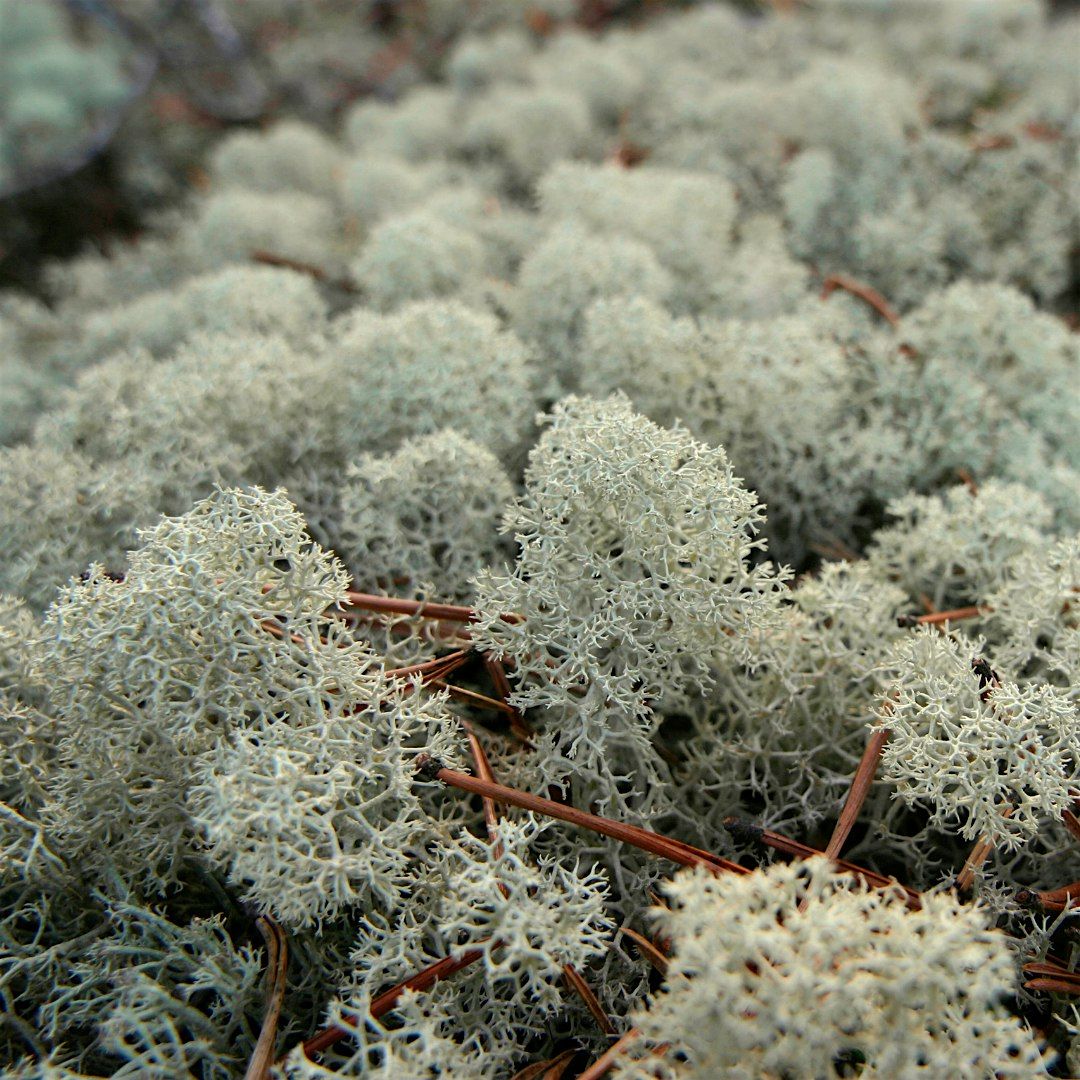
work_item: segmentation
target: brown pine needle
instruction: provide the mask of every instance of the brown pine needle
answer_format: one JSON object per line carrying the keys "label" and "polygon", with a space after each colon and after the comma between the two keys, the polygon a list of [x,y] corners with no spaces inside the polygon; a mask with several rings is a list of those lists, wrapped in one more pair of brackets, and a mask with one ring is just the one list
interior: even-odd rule
{"label": "brown pine needle", "polygon": [[[370,1011],[373,1018],[380,1019],[391,1011],[405,990],[424,991],[440,981],[473,964],[484,955],[484,950],[475,948],[455,956],[443,958],[384,992],[372,1001]],[[349,1031],[337,1026],[331,1026],[321,1030],[302,1044],[303,1053],[309,1057],[324,1050],[349,1036]]]}
{"label": "brown pine needle", "polygon": [[424,991],[445,978],[471,965],[484,955],[484,949],[474,948],[457,955],[446,957],[381,994],[372,1001],[370,1012],[374,1018],[379,1019],[391,1011],[403,993],[407,990]]}
{"label": "brown pine needle", "polygon": [[511,731],[525,742],[529,741],[533,733],[531,728],[518,710],[509,704],[511,690],[505,668],[504,663],[485,653],[483,660],[485,666],[497,694],[511,710]]}
{"label": "brown pine needle", "polygon": [[978,617],[993,610],[988,606],[973,605],[949,610],[933,612],[921,615],[902,615],[897,618],[898,625],[907,628],[925,624],[935,625],[947,622],[954,622]]}
{"label": "brown pine needle", "polygon": [[567,1050],[556,1057],[537,1062],[525,1067],[514,1075],[510,1080],[560,1080],[578,1052],[574,1050]]}
{"label": "brown pine needle", "polygon": [[345,593],[348,606],[376,612],[420,617],[440,621],[475,622],[476,614],[472,608],[461,606],[411,600],[404,598],[368,594],[350,590]]}
{"label": "brown pine needle", "polygon": [[[724,818],[723,826],[736,838],[761,843],[774,849],[801,858],[825,854],[820,850],[791,839],[773,830],[763,828],[737,817]],[[890,877],[883,875],[842,859],[836,859],[836,867],[857,876],[871,886],[877,888],[899,888],[905,893],[907,905],[914,910],[921,908],[920,894],[915,890]]]}
{"label": "brown pine needle", "polygon": [[333,286],[347,293],[354,294],[360,291],[359,285],[349,277],[332,278],[323,268],[315,264],[305,262],[262,249],[255,249],[250,254],[252,261],[265,265],[289,269],[309,276],[319,283]]}
{"label": "brown pine needle", "polygon": [[[585,980],[571,964],[565,964],[563,970],[567,983],[580,997],[604,1034],[614,1034],[615,1030],[601,1004]],[[495,777],[482,744],[473,731],[466,727],[466,733],[477,774],[483,780],[494,783]],[[489,797],[483,797],[483,805],[485,821],[494,856],[497,860],[503,852],[503,846],[497,832],[498,811],[494,800]],[[505,898],[509,896],[508,888],[500,883],[499,888]]]}
{"label": "brown pine needle", "polygon": [[1040,977],[1026,981],[1023,988],[1033,991],[1041,991],[1080,996],[1080,983],[1073,983],[1054,978]]}
{"label": "brown pine needle", "polygon": [[1028,963],[1023,966],[1024,975],[1035,976],[1024,984],[1026,989],[1036,990],[1080,996],[1080,972],[1073,971],[1048,957],[1046,961]]}
{"label": "brown pine needle", "polygon": [[877,728],[872,733],[853,778],[841,813],[824,853],[831,860],[837,859],[855,823],[868,794],[876,774],[882,751],[889,736],[888,728]]}
{"label": "brown pine needle", "polygon": [[619,933],[629,938],[634,944],[642,955],[660,975],[666,975],[668,968],[668,958],[663,951],[647,938],[628,927],[622,927]]}
{"label": "brown pine needle", "polygon": [[274,267],[290,269],[300,273],[304,273],[320,283],[324,283],[329,279],[325,270],[317,265],[297,260],[263,249],[255,249],[249,254],[253,262]]}
{"label": "brown pine needle", "polygon": [[1058,889],[1040,892],[1034,892],[1026,889],[1017,894],[1017,899],[1023,902],[1034,902],[1045,910],[1059,912],[1080,908],[1080,882],[1075,882]]}
{"label": "brown pine needle", "polygon": [[[619,1056],[634,1039],[638,1038],[642,1034],[638,1028],[632,1028],[620,1038],[599,1058],[583,1072],[579,1075],[578,1080],[599,1080],[607,1074]],[[669,1044],[664,1044],[656,1048],[656,1053],[663,1053],[667,1048]]]}
{"label": "brown pine needle", "polygon": [[472,654],[472,649],[460,649],[442,656],[425,662],[394,669],[386,669],[384,673],[387,677],[400,678],[406,678],[416,675],[421,675],[421,682],[430,679],[440,679],[460,667],[469,660]]}
{"label": "brown pine needle", "polygon": [[269,915],[258,918],[256,924],[267,945],[267,1007],[259,1037],[245,1074],[245,1080],[266,1080],[272,1063],[278,1023],[286,989],[288,954],[287,938],[279,925]]}
{"label": "brown pine needle", "polygon": [[822,300],[827,299],[836,289],[842,289],[866,303],[892,326],[897,327],[900,321],[896,312],[877,290],[845,274],[831,274],[825,278],[820,296]]}
{"label": "brown pine needle", "polygon": [[433,779],[437,779],[450,786],[543,815],[565,821],[575,826],[588,829],[685,866],[704,866],[715,871],[725,871],[745,874],[749,872],[746,868],[658,833],[583,811],[574,807],[499,784],[486,781],[446,768],[424,754],[417,757],[418,770]]}
{"label": "brown pine needle", "polygon": [[[413,600],[397,597],[391,597],[348,590],[346,594],[347,606],[376,612],[412,616],[435,620],[467,623],[477,621],[478,615],[474,609],[464,606]],[[513,613],[508,613],[501,616],[504,622],[515,623],[523,621],[520,615]]]}
{"label": "brown pine needle", "polygon": [[509,715],[513,715],[514,710],[504,702],[465,688],[448,683],[440,678],[428,680],[427,684],[438,689],[445,689],[453,697],[472,705],[477,708],[493,710]]}
{"label": "brown pine needle", "polygon": [[563,969],[565,978],[568,984],[579,996],[603,1033],[607,1035],[615,1034],[615,1029],[599,1001],[585,980],[572,964],[566,964]]}
{"label": "brown pine needle", "polygon": [[994,844],[983,837],[974,845],[966,860],[964,865],[954,881],[954,888],[959,892],[967,892],[972,886],[976,871],[983,865],[993,850]]}
{"label": "brown pine needle", "polygon": [[1072,992],[1080,994],[1080,972],[1071,970],[1062,964],[1048,958],[1044,961],[1027,963],[1022,967],[1025,974],[1040,976],[1047,976],[1071,984],[1074,988]]}
{"label": "brown pine needle", "polygon": [[[278,623],[272,619],[263,619],[259,624],[261,628],[280,640],[284,640],[286,636],[284,628]],[[288,639],[294,644],[302,645],[306,646],[310,644],[309,639],[297,633],[293,632],[288,635]],[[320,644],[324,645],[328,644],[327,639],[320,636],[318,640]]]}
{"label": "brown pine needle", "polygon": [[968,489],[973,496],[978,494],[979,488],[974,478],[968,469],[961,467],[956,470],[957,477]]}
{"label": "brown pine needle", "polygon": [[[494,782],[495,778],[485,751],[480,741],[472,730],[466,725],[466,734],[477,775],[490,782]],[[497,832],[498,816],[498,809],[494,800],[485,796],[482,800],[485,823],[495,859],[500,858],[504,849]],[[500,890],[505,896],[509,894],[505,886],[500,884]]]}
{"label": "brown pine needle", "polygon": [[1062,821],[1069,832],[1076,840],[1080,841],[1080,819],[1074,811],[1066,810],[1062,814]]}

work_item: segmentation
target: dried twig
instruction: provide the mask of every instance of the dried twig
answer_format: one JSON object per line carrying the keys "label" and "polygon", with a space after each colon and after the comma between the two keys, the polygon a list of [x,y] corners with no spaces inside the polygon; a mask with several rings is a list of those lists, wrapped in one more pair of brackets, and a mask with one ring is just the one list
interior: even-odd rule
{"label": "dried twig", "polygon": [[510,705],[509,701],[511,690],[504,663],[488,654],[484,654],[483,661],[496,692],[511,711],[511,731],[527,743],[533,733],[530,727],[518,709]]}
{"label": "dried twig", "polygon": [[1035,891],[1023,889],[1018,892],[1016,898],[1019,903],[1036,905],[1047,911],[1059,912],[1080,908],[1080,880],[1058,889],[1046,891]]}
{"label": "dried twig", "polygon": [[[440,621],[467,622],[477,621],[478,615],[474,609],[466,606],[411,600],[405,598],[384,596],[348,590],[346,594],[346,601],[348,606],[376,612],[414,616]],[[500,617],[509,624],[523,621],[523,617],[515,613],[506,613]]]}
{"label": "dried twig", "polygon": [[1025,989],[1036,990],[1080,996],[1080,972],[1072,971],[1063,965],[1048,959],[1041,962],[1034,962],[1023,965],[1025,975],[1035,976],[1024,983]]}
{"label": "dried twig", "polygon": [[[605,1034],[613,1034],[615,1029],[599,1001],[585,980],[572,964],[565,964],[563,970],[567,983],[578,995]],[[494,783],[495,777],[482,744],[473,732],[466,727],[466,733],[477,774],[483,780]],[[498,811],[494,800],[486,795],[483,799],[484,816],[495,859],[499,858],[504,850],[498,834]],[[500,883],[499,887],[504,897],[510,896],[506,886]]]}

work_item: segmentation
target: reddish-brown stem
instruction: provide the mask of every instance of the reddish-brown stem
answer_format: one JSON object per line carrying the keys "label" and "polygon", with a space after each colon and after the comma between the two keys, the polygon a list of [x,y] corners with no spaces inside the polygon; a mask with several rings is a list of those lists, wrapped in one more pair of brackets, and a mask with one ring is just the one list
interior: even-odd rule
{"label": "reddish-brown stem", "polygon": [[568,805],[442,767],[421,755],[417,759],[418,768],[430,771],[431,776],[450,786],[543,815],[565,821],[575,826],[588,829],[685,866],[704,866],[712,870],[739,873],[749,873],[746,868],[658,833],[586,812]]}
{"label": "reddish-brown stem", "polygon": [[1071,901],[1080,901],[1080,881],[1076,881],[1064,886],[1037,894],[1041,899],[1046,900],[1065,902]]}
{"label": "reddish-brown stem", "polygon": [[286,936],[280,926],[269,915],[258,918],[256,924],[267,945],[267,1007],[259,1037],[246,1071],[244,1080],[266,1080],[272,1063],[278,1023],[285,996],[288,958],[288,948]]}
{"label": "reddish-brown stem", "polygon": [[1028,121],[1023,126],[1023,130],[1029,137],[1038,141],[1051,142],[1060,141],[1064,136],[1063,131],[1058,127],[1039,121]]}
{"label": "reddish-brown stem", "polygon": [[1018,896],[1026,896],[1047,911],[1059,912],[1080,908],[1080,881],[1060,889],[1043,892],[1030,892],[1023,890]]}
{"label": "reddish-brown stem", "polygon": [[887,321],[894,328],[898,326],[900,321],[896,312],[879,292],[870,286],[844,274],[831,274],[824,279],[821,294],[821,300],[827,299],[836,289],[841,289],[853,295],[867,304]]}
{"label": "reddish-brown stem", "polygon": [[346,601],[349,606],[382,613],[406,615],[438,620],[465,622],[473,622],[476,617],[475,611],[469,607],[369,594],[348,590],[346,594]]}
{"label": "reddish-brown stem", "polygon": [[880,727],[873,730],[853,778],[841,813],[824,853],[831,860],[837,859],[851,831],[865,801],[876,774],[881,754],[889,736],[888,729]]}
{"label": "reddish-brown stem", "polygon": [[256,249],[251,252],[252,261],[265,265],[293,270],[307,275],[320,282],[325,282],[328,276],[325,270],[317,265],[300,261],[263,249]]}
{"label": "reddish-brown stem", "polygon": [[1023,970],[1028,973],[1046,975],[1063,979],[1080,985],[1080,972],[1072,971],[1063,965],[1049,958],[1043,961],[1031,962],[1024,965]]}
{"label": "reddish-brown stem", "polygon": [[1044,961],[1025,964],[1023,968],[1025,975],[1035,976],[1024,984],[1027,989],[1069,994],[1080,997],[1080,972],[1072,971],[1063,965],[1048,959]]}
{"label": "reddish-brown stem", "polygon": [[979,488],[974,478],[968,469],[961,467],[956,470],[957,477],[968,489],[973,496],[978,494]]}
{"label": "reddish-brown stem", "polygon": [[[489,782],[496,781],[484,748],[472,730],[466,727],[466,734],[477,775]],[[495,859],[499,859],[503,852],[503,845],[499,839],[497,830],[498,818],[498,811],[495,801],[489,797],[484,797],[482,801],[485,823]],[[500,890],[505,897],[509,894],[505,886],[500,884]]]}
{"label": "reddish-brown stem", "polygon": [[972,140],[971,147],[976,152],[992,151],[1010,148],[1016,144],[1013,136],[1006,134],[998,134],[996,135],[979,135]]}
{"label": "reddish-brown stem", "polygon": [[455,956],[446,957],[381,994],[373,1000],[370,1008],[371,1016],[378,1020],[391,1011],[403,993],[407,990],[423,991],[445,978],[471,965],[484,955],[484,949],[474,948]]}
{"label": "reddish-brown stem", "polygon": [[[280,640],[284,640],[286,636],[284,628],[272,619],[263,619],[259,624],[261,628]],[[305,645],[310,645],[310,640],[295,632],[291,632],[288,636],[289,641],[294,644]],[[326,637],[319,636],[318,640],[320,644],[324,645],[328,644]]]}

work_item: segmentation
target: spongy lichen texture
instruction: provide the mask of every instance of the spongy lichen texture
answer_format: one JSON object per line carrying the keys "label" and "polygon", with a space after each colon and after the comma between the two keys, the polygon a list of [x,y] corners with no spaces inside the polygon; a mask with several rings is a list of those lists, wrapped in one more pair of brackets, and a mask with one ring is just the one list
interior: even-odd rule
{"label": "spongy lichen texture", "polygon": [[[1080,339],[1075,330],[1080,204],[1080,91],[1074,71],[1080,21],[1027,1],[836,0],[761,13],[715,3],[586,31],[569,2],[426,2],[400,15],[416,53],[399,95],[360,100],[327,130],[300,119],[219,134],[203,167],[204,182],[132,243],[51,266],[47,301],[0,293],[0,1073],[15,1078],[145,1077],[214,1080],[244,1077],[268,1004],[260,915],[286,934],[289,957],[273,1076],[489,1080],[580,1071],[631,1028],[613,1074],[629,1078],[1067,1076],[1080,1055],[1075,994],[1080,766]],[[655,832],[741,865],[710,877],[589,830],[469,796],[437,780],[440,764]],[[240,25],[303,26],[271,60],[298,73],[328,53],[342,22],[331,4],[223,3]],[[790,854],[825,849],[869,739],[885,748],[839,865]],[[381,995],[441,961],[461,968],[387,1002]],[[330,1025],[342,1036],[308,1056],[298,1044]]]}

